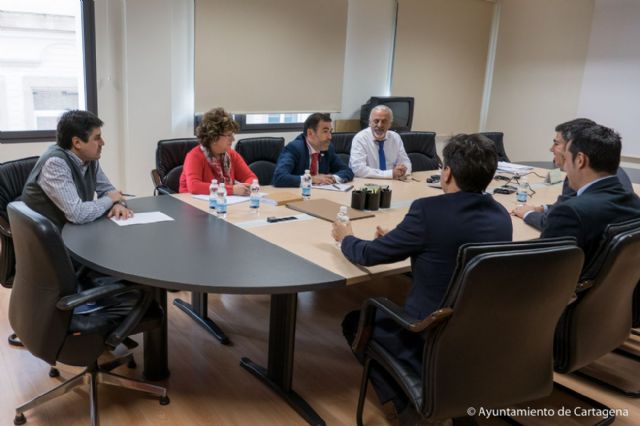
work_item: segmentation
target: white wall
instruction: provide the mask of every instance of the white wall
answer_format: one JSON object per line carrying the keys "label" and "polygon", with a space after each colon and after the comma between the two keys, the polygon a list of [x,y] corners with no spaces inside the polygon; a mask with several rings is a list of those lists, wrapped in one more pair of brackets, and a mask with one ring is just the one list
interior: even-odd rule
{"label": "white wall", "polygon": [[150,195],[152,191],[150,172],[155,166],[155,149],[158,139],[192,136],[193,120],[193,0],[106,0],[96,3],[98,74],[98,112],[105,123],[103,132],[109,146],[104,151],[103,167],[116,186],[136,195]]}
{"label": "white wall", "polygon": [[544,161],[552,158],[548,150],[551,144],[555,125],[576,117],[591,24],[593,7],[593,0],[507,0],[501,2],[501,15],[491,93],[486,126],[486,130],[503,131],[506,150],[512,161]]}
{"label": "white wall", "polygon": [[616,129],[623,136],[623,154],[640,160],[640,109],[638,105],[640,90],[640,0],[596,0],[591,34],[583,82],[579,99],[578,116],[586,116]]}
{"label": "white wall", "polygon": [[342,119],[359,118],[361,105],[372,96],[385,96],[389,95],[395,26],[396,0],[349,0],[348,8],[347,35],[345,54],[345,64],[342,101],[342,113],[335,116]]}

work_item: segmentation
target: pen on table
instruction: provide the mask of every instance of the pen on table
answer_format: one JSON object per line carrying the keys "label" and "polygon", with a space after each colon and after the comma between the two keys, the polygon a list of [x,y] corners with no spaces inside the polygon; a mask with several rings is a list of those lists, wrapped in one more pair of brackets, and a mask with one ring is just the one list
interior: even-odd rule
{"label": "pen on table", "polygon": [[121,195],[127,197],[134,197],[136,196],[132,194],[122,193],[121,191]]}
{"label": "pen on table", "polygon": [[341,188],[336,184],[332,184],[333,187],[339,190]]}

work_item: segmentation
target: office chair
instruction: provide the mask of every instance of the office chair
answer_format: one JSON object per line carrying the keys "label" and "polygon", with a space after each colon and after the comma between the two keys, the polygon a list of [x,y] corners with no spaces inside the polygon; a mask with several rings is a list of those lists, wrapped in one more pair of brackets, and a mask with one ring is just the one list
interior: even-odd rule
{"label": "office chair", "polygon": [[278,158],[284,146],[284,138],[280,137],[258,137],[254,138],[247,138],[238,140],[236,144],[235,149],[243,158],[258,178],[260,185],[271,185],[273,175]]}
{"label": "office chair", "polygon": [[583,272],[577,293],[577,299],[567,307],[558,324],[555,336],[555,371],[562,373],[575,372],[622,392],[627,396],[640,397],[640,375],[630,376],[629,371],[638,371],[637,360],[632,360],[614,352],[628,337],[632,326],[632,301],[634,292],[640,279],[640,218],[610,225],[605,230],[603,240],[593,259]]}
{"label": "office chair", "polygon": [[[70,365],[86,367],[84,371],[49,391],[40,395],[16,409],[14,424],[19,425],[26,423],[25,411],[32,409],[88,381],[90,388],[90,412],[92,425],[98,425],[97,398],[97,384],[102,383],[143,391],[159,397],[162,405],[170,403],[165,388],[111,373],[110,370],[126,363],[133,367],[134,363],[131,354],[99,366],[96,359],[105,351],[115,348],[130,335],[151,330],[160,326],[163,320],[162,310],[153,300],[153,294],[149,288],[117,282],[79,292],[73,267],[57,227],[45,217],[33,211],[21,201],[10,203],[8,211],[13,233],[17,266],[9,308],[9,322],[19,335],[25,347],[35,356],[53,365],[58,361]],[[73,309],[85,303],[108,298],[113,305],[90,314],[75,314]]]}
{"label": "office chair", "polygon": [[334,148],[337,155],[338,155],[345,165],[349,165],[351,147],[353,138],[356,133],[352,132],[334,132],[332,135],[332,144]]}
{"label": "office chair", "polygon": [[[357,411],[357,424],[362,425],[362,413],[372,364],[388,372],[400,386],[417,412],[427,420],[439,420],[466,415],[469,406],[502,407],[542,397],[551,392],[553,380],[552,362],[554,329],[560,315],[574,291],[583,261],[583,254],[574,241],[562,240],[551,242],[541,240],[529,242],[463,245],[460,249],[457,266],[440,308],[424,319],[410,318],[401,308],[384,298],[367,299],[363,304],[357,335],[353,345],[354,352],[364,354],[364,366]],[[374,340],[376,312],[398,324],[398,328],[421,336],[424,341],[422,371],[416,371]]]}
{"label": "office chair", "polygon": [[504,136],[503,132],[480,132],[480,134],[484,135],[495,143],[498,155],[498,161],[510,162],[505,150],[503,140],[503,136]]}
{"label": "office chair", "polygon": [[436,132],[430,132],[416,131],[414,132],[400,132],[399,134],[402,140],[406,152],[411,161],[412,171],[436,170],[442,167],[442,162],[437,154],[435,143]]}
{"label": "office chair", "polygon": [[154,195],[165,194],[170,194],[179,192],[179,182],[183,167],[184,160],[187,153],[197,145],[198,143],[196,138],[180,138],[172,139],[160,140],[157,145],[156,154],[156,169],[151,170],[151,176],[154,187]]}
{"label": "office chair", "polygon": [[[7,205],[21,196],[23,189],[29,175],[36,163],[39,157],[33,156],[0,164],[0,284],[4,287],[11,289],[15,273],[15,256],[11,230],[8,218],[7,209]],[[12,333],[8,338],[9,344],[16,346],[23,346],[16,334]]]}

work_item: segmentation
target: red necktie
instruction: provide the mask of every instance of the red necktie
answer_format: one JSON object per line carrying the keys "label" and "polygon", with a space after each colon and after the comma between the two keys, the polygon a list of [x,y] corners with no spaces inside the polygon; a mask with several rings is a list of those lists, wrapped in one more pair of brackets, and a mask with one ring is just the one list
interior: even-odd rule
{"label": "red necktie", "polygon": [[310,169],[310,173],[313,177],[314,176],[318,174],[318,163],[319,153],[312,153],[311,155],[312,157]]}

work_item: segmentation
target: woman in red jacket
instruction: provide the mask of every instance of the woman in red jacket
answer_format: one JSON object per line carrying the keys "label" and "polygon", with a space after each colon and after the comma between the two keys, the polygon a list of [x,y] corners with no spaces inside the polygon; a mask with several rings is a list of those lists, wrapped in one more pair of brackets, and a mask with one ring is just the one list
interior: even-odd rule
{"label": "woman in red jacket", "polygon": [[194,194],[208,194],[210,184],[212,179],[217,179],[219,183],[224,182],[228,194],[239,195],[249,195],[251,182],[257,178],[240,155],[230,147],[234,140],[234,134],[240,127],[223,108],[215,108],[204,114],[202,122],[196,129],[196,135],[200,145],[195,147],[185,156],[183,171],[180,178],[179,193],[188,192]]}

